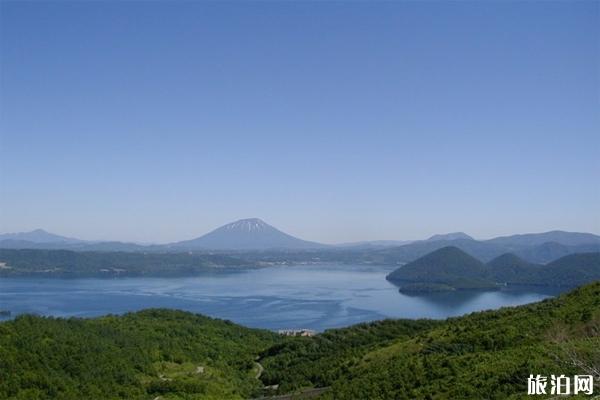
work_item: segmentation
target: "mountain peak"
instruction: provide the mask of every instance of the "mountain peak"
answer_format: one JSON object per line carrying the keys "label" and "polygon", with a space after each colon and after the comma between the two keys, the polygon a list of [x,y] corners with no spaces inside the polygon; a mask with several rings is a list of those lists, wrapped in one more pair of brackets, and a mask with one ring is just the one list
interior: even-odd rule
{"label": "mountain peak", "polygon": [[275,229],[262,220],[258,218],[248,218],[246,219],[241,219],[237,221],[228,224],[222,227],[223,229],[230,230],[234,230],[250,232],[254,232],[263,231],[270,228]]}
{"label": "mountain peak", "polygon": [[433,259],[443,257],[459,257],[463,260],[467,259],[472,260],[480,261],[461,249],[455,246],[448,246],[441,248],[431,252],[420,258],[423,259]]}
{"label": "mountain peak", "polygon": [[28,232],[24,232],[10,233],[0,234],[0,240],[11,240],[26,241],[34,243],[57,243],[55,242],[72,243],[81,242],[81,240],[67,237],[51,233],[43,229],[39,228]]}
{"label": "mountain peak", "polygon": [[173,244],[173,246],[194,249],[229,250],[255,250],[278,249],[307,249],[324,247],[324,245],[299,239],[283,232],[270,225],[258,218],[248,218],[239,220],[222,226],[198,238]]}
{"label": "mountain peak", "polygon": [[441,234],[437,234],[430,237],[427,241],[432,241],[453,240],[474,240],[474,238],[467,234],[463,232],[450,232],[452,233]]}

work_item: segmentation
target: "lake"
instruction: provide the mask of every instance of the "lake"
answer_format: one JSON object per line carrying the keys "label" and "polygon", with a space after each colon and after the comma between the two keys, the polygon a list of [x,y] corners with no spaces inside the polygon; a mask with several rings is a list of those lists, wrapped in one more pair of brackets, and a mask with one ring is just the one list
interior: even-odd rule
{"label": "lake", "polygon": [[482,292],[477,291],[440,293],[417,296],[401,294],[396,287],[384,279],[392,268],[380,266],[323,265],[273,267],[261,269],[213,273],[184,278],[57,279],[0,278],[0,309],[10,310],[13,315],[24,313],[58,316],[92,317],[111,313],[115,314],[155,307],[175,308],[229,320],[246,326],[271,329],[304,328],[321,331],[328,328],[341,327],[361,322],[389,318],[446,318],[476,311],[530,303],[555,295],[558,291],[527,288]]}

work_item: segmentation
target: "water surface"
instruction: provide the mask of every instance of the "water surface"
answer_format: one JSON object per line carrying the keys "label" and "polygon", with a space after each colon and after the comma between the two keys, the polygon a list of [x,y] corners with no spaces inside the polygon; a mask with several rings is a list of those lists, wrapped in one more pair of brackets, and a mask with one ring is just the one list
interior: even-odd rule
{"label": "water surface", "polygon": [[384,278],[392,269],[380,266],[324,265],[279,267],[233,272],[214,273],[185,278],[56,279],[0,278],[0,309],[9,310],[14,314],[33,313],[45,315],[88,317],[132,311],[153,307],[177,308],[233,321],[246,326],[271,329],[304,328],[319,330],[386,318],[445,318],[475,311],[516,305],[538,301],[557,293],[530,288],[515,290],[480,292],[476,291],[439,293],[419,296],[401,294],[396,287]]}

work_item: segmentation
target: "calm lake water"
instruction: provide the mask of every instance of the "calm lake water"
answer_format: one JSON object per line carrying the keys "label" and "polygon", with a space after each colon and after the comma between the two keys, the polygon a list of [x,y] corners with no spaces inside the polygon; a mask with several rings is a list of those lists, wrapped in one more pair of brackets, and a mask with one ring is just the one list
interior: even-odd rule
{"label": "calm lake water", "polygon": [[246,326],[271,329],[294,328],[306,328],[320,331],[329,328],[346,326],[360,322],[388,318],[444,318],[481,310],[517,305],[541,300],[557,293],[540,289],[525,289],[501,291],[440,293],[421,296],[410,296],[399,293],[397,288],[384,278],[392,269],[380,266],[312,265],[310,266],[276,267],[247,271],[214,273],[188,278],[166,278],[77,279],[73,280],[45,279],[0,279],[0,309],[9,310],[14,314],[33,313],[45,315],[88,317],[132,311],[153,307],[177,308],[233,321]]}

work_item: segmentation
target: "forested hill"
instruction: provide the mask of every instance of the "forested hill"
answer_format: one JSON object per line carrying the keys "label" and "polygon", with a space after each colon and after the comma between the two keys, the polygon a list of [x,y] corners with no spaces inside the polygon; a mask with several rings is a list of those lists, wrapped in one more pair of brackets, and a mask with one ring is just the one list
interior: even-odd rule
{"label": "forested hill", "polygon": [[92,319],[61,319],[24,316],[0,324],[0,399],[240,399],[257,397],[265,394],[290,393],[313,387],[329,388],[320,394],[323,399],[516,399],[525,397],[528,374],[586,374],[600,368],[600,281],[575,290],[558,298],[520,307],[476,313],[443,321],[388,320],[329,331],[314,337],[282,337],[270,332],[240,327],[232,323],[178,311],[150,310],[130,314]]}
{"label": "forested hill", "polygon": [[497,288],[507,284],[516,285],[534,285],[572,288],[576,286],[600,280],[600,253],[584,253],[567,255],[546,265],[535,264],[525,261],[513,254],[508,253],[500,256],[485,264],[455,247],[445,247],[398,268],[387,276],[387,279],[398,285],[402,291],[411,292],[423,292],[430,291]]}
{"label": "forested hill", "polygon": [[435,251],[397,269],[388,275],[386,279],[400,284],[402,289],[408,291],[424,291],[462,289],[477,289],[492,288],[496,286],[491,278],[489,269],[482,262],[454,246],[449,246]]}
{"label": "forested hill", "polygon": [[[365,343],[361,340],[369,330],[390,328],[383,326],[360,325],[288,344],[270,350],[262,362],[266,369],[263,379],[268,384],[278,383],[284,392],[303,387],[318,386],[331,387],[322,395],[323,399],[510,399],[527,399],[527,378],[531,373],[544,375],[559,374],[572,375],[594,373],[597,393],[600,393],[600,323],[600,281],[552,299],[519,307],[475,313],[462,317],[448,319],[442,323],[412,334],[407,331],[390,340]],[[392,325],[404,323],[396,320]]]}
{"label": "forested hill", "polygon": [[244,399],[260,393],[261,383],[256,379],[257,367],[254,360],[259,352],[278,342],[281,338],[272,332],[247,328],[225,321],[173,310],[147,310],[137,313],[91,319],[61,319],[24,316],[0,324],[0,399],[74,399],[153,399],[159,396],[170,396],[162,398],[211,399]]}

